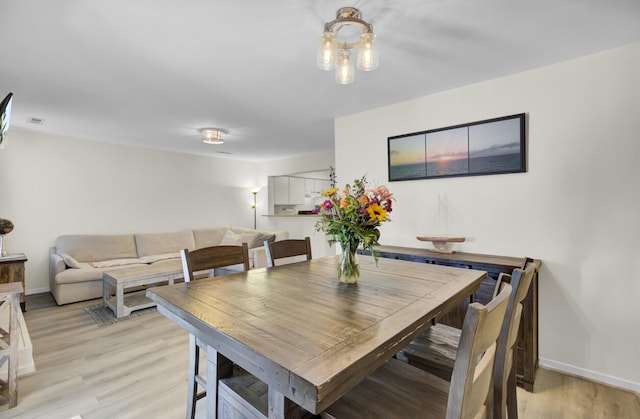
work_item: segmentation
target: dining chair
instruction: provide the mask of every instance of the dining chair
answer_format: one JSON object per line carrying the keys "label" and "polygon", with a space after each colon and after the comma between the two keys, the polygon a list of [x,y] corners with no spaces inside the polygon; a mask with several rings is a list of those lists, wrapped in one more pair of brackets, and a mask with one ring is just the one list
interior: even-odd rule
{"label": "dining chair", "polygon": [[[531,259],[526,258],[522,269],[515,269],[511,275],[505,274],[500,274],[494,290],[494,297],[506,283],[510,283],[514,291],[510,297],[504,322],[499,336],[494,369],[493,389],[488,411],[491,417],[517,419],[516,377],[515,364],[516,350],[515,346],[523,307],[522,303],[528,292],[534,275],[537,268]],[[444,324],[436,324],[419,336],[402,350],[402,357],[406,358],[408,363],[447,380],[451,379],[459,340],[461,335],[461,330]]]}
{"label": "dining chair", "polygon": [[[240,270],[245,271],[249,270],[248,244],[246,242],[241,245],[222,245],[203,248],[191,251],[183,248],[180,252],[185,282],[191,281],[213,275],[213,269],[238,265]],[[190,334],[189,339],[189,351],[190,355],[189,362],[188,395],[187,412],[186,417],[195,419],[197,401],[206,396],[206,378],[200,374],[200,348],[206,353],[206,346],[199,341],[194,335]],[[204,390],[198,392],[198,385]]]}
{"label": "dining chair", "polygon": [[499,294],[485,306],[477,302],[469,305],[464,321],[452,378],[450,383],[436,376],[397,359],[393,358],[334,403],[320,415],[325,418],[352,418],[356,417],[377,418],[477,418],[486,416],[485,402],[490,389],[498,338],[504,319],[511,292],[511,285],[505,284]]}
{"label": "dining chair", "polygon": [[264,246],[266,254],[267,264],[268,267],[275,267],[275,260],[284,258],[305,255],[307,261],[312,260],[312,254],[310,240],[309,236],[302,239],[290,239],[271,242],[267,241],[264,242]]}

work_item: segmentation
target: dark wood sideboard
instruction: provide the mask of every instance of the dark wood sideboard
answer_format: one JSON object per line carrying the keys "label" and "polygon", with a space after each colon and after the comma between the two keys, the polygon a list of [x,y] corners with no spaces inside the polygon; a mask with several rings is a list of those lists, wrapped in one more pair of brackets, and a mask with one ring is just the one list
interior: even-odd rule
{"label": "dark wood sideboard", "polygon": [[[430,263],[486,271],[488,275],[474,296],[475,301],[485,304],[489,302],[492,296],[496,281],[500,273],[512,274],[513,269],[522,267],[525,258],[510,257],[459,252],[451,254],[438,253],[425,249],[391,246],[380,246],[376,248],[379,257],[398,259],[422,263]],[[538,274],[541,264],[540,260],[534,259],[537,269],[528,294],[523,303],[523,310],[517,343],[516,360],[517,384],[528,391],[533,391],[533,387],[538,364]],[[459,305],[452,311],[438,318],[438,322],[461,328],[469,301]],[[358,253],[363,254],[371,254],[359,248]]]}
{"label": "dark wood sideboard", "polygon": [[[0,257],[0,283],[21,282],[24,291],[25,287],[24,278],[25,267],[24,265],[28,258],[23,254],[10,254],[6,256]],[[20,296],[20,305],[23,312],[25,311],[25,292],[22,292]]]}

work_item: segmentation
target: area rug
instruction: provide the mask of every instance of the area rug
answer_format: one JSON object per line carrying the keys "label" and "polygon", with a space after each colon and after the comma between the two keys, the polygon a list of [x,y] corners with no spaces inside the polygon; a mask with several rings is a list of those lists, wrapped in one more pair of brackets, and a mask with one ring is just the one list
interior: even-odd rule
{"label": "area rug", "polygon": [[94,320],[98,327],[100,327],[124,321],[158,311],[156,307],[152,307],[140,310],[133,311],[130,315],[119,319],[115,317],[114,313],[111,309],[100,304],[84,307],[84,311],[88,313]]}

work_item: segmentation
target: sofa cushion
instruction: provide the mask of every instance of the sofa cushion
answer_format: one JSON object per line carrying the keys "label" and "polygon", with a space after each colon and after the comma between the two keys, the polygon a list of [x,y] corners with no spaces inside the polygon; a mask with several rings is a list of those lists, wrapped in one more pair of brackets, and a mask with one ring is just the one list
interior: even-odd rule
{"label": "sofa cushion", "polygon": [[86,262],[99,261],[111,259],[132,258],[138,257],[136,250],[136,244],[133,235],[65,235],[57,238],[56,243],[56,252],[60,255],[65,254],[70,256],[79,262]]}
{"label": "sofa cushion", "polygon": [[225,234],[229,229],[228,225],[218,227],[203,229],[194,229],[193,232],[195,243],[197,249],[219,245],[221,242]]}
{"label": "sofa cushion", "polygon": [[130,265],[144,263],[140,258],[126,258],[124,259],[114,259],[102,261],[92,262],[89,263],[92,267],[97,268],[107,268],[111,267],[120,266]]}
{"label": "sofa cushion", "polygon": [[253,235],[251,241],[247,241],[249,248],[254,248],[263,246],[264,241],[274,241],[276,236],[276,232],[261,231],[240,227],[233,226],[229,229],[234,233],[241,234]]}
{"label": "sofa cushion", "polygon": [[93,268],[77,269],[71,268],[59,273],[55,277],[55,281],[59,284],[67,284],[91,281],[102,281],[103,272],[134,267],[142,267],[147,266],[144,264],[135,264],[131,265],[127,265],[105,268]]}
{"label": "sofa cushion", "polygon": [[135,240],[137,251],[137,257],[141,257],[179,252],[182,249],[195,250],[194,236],[191,230],[177,232],[163,233],[135,234]]}
{"label": "sofa cushion", "polygon": [[229,229],[224,235],[219,245],[240,245],[245,242],[251,247],[259,233],[255,231],[248,233],[237,233]]}
{"label": "sofa cushion", "polygon": [[156,255],[145,256],[138,259],[141,263],[153,264],[153,263],[167,259],[180,258],[180,253],[178,252],[173,252],[175,253],[171,253]]}
{"label": "sofa cushion", "polygon": [[88,262],[81,262],[77,261],[74,257],[64,253],[60,255],[63,259],[67,267],[80,269],[85,268],[90,268],[93,266]]}

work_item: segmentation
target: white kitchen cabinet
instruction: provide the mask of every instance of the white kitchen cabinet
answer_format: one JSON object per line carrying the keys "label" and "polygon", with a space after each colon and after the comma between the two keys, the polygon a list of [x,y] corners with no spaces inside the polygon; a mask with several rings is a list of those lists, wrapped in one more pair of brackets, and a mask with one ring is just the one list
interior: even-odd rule
{"label": "white kitchen cabinet", "polygon": [[272,181],[274,205],[289,205],[289,177],[281,176],[271,177],[270,178]]}
{"label": "white kitchen cabinet", "polygon": [[310,178],[306,178],[304,179],[305,187],[305,193],[308,195],[314,194],[316,192],[315,183],[315,179]]}
{"label": "white kitchen cabinet", "polygon": [[270,185],[273,189],[273,205],[300,205],[305,203],[305,178],[300,178],[285,176],[274,176],[270,178]]}
{"label": "white kitchen cabinet", "polygon": [[305,179],[296,177],[289,177],[289,196],[288,200],[290,205],[300,205],[305,203]]}

